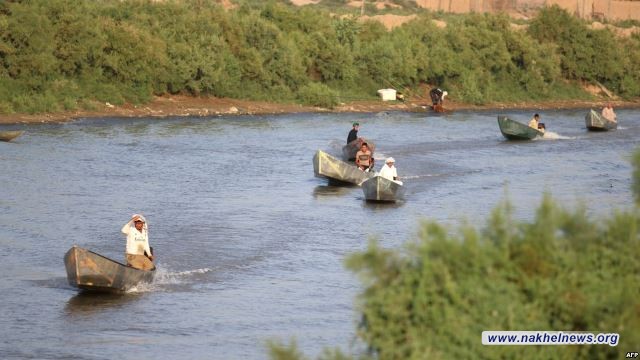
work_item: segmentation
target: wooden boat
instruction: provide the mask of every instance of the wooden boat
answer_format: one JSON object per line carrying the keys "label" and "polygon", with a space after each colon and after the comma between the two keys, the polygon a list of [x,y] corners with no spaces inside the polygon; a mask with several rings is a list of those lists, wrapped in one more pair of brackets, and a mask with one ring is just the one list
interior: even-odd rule
{"label": "wooden boat", "polygon": [[544,133],[536,129],[532,128],[527,125],[520,123],[505,116],[498,116],[498,121],[499,127],[501,132],[504,137],[510,140],[530,140],[536,137],[540,137],[544,136]]}
{"label": "wooden boat", "polygon": [[0,141],[3,141],[8,142],[16,138],[24,133],[24,131],[0,131]]}
{"label": "wooden boat", "polygon": [[150,282],[153,278],[155,272],[155,268],[149,271],[137,269],[123,264],[88,250],[74,245],[64,256],[64,260],[69,284],[83,290],[102,292],[123,292],[143,282]]}
{"label": "wooden boat", "polygon": [[371,141],[363,138],[359,138],[352,141],[347,145],[343,146],[342,151],[342,157],[344,161],[354,161],[357,153],[360,149],[362,145],[362,143],[366,142],[372,154],[373,154],[375,149],[375,144]]}
{"label": "wooden boat", "polygon": [[323,151],[318,150],[313,158],[314,173],[316,177],[327,178],[330,182],[347,183],[359,185],[368,178],[373,176],[373,172],[365,172],[360,170],[356,166],[342,161],[330,155]]}
{"label": "wooden boat", "polygon": [[585,117],[585,122],[586,126],[589,131],[606,131],[618,128],[617,127],[617,122],[611,121],[605,118],[600,114],[592,109]]}
{"label": "wooden boat", "polygon": [[365,198],[368,201],[379,201],[392,202],[403,199],[404,195],[404,187],[401,183],[379,176],[375,176],[369,179],[368,179],[362,183],[362,187]]}
{"label": "wooden boat", "polygon": [[432,106],[432,110],[435,112],[441,113],[445,112],[445,110],[442,104],[437,104]]}

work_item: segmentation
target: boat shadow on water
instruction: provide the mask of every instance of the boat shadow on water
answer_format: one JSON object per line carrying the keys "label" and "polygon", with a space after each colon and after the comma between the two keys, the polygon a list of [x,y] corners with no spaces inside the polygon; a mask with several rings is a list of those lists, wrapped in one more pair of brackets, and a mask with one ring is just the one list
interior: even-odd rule
{"label": "boat shadow on water", "polygon": [[376,211],[384,211],[390,209],[395,209],[400,207],[404,205],[405,200],[397,200],[393,202],[387,201],[377,201],[365,200],[364,196],[360,196],[362,197],[358,197],[358,200],[362,201],[362,207],[366,209],[370,209]]}
{"label": "boat shadow on water", "polygon": [[342,196],[352,191],[357,187],[356,185],[348,184],[335,185],[330,183],[329,185],[320,185],[316,186],[313,190],[313,194],[314,198],[336,196]]}
{"label": "boat shadow on water", "polygon": [[144,296],[142,293],[101,293],[81,291],[70,298],[65,307],[65,312],[70,315],[87,315],[96,314],[106,310],[110,310],[121,307],[134,302],[140,299]]}

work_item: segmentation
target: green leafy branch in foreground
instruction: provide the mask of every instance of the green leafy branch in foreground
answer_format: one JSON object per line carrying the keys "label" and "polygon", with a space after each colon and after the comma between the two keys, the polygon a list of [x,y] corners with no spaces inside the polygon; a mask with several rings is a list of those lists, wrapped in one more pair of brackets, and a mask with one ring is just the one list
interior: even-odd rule
{"label": "green leafy branch in foreground", "polygon": [[[369,349],[363,358],[395,359],[440,359],[463,358],[496,359],[564,359],[569,358],[614,359],[640,343],[640,263],[637,252],[640,247],[640,208],[616,212],[598,222],[589,219],[584,208],[568,210],[555,203],[549,195],[545,195],[532,223],[512,219],[512,207],[507,201],[495,209],[482,230],[466,225],[453,232],[432,221],[424,221],[417,239],[400,250],[382,249],[372,240],[365,251],[351,255],[346,262],[348,268],[361,276],[364,288],[359,297],[360,323],[356,334]],[[481,333],[485,330],[538,330],[612,332],[621,334],[618,346],[600,345],[543,346],[482,346]],[[271,358],[276,359],[303,359],[294,345],[286,346],[271,344]],[[634,174],[633,187],[635,198],[640,202],[640,150],[633,155]],[[346,359],[342,353],[326,351],[319,359]]]}

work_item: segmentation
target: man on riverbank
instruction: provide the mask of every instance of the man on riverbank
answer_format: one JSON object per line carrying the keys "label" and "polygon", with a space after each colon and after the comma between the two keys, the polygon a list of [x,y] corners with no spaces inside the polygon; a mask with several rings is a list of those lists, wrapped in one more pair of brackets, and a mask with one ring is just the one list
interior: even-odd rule
{"label": "man on riverbank", "polygon": [[351,130],[348,135],[347,141],[347,145],[358,138],[357,134],[359,129],[359,124],[358,122],[354,122],[353,124],[353,128]]}
{"label": "man on riverbank", "polygon": [[126,251],[126,255],[127,265],[142,270],[151,270],[155,267],[153,263],[154,258],[151,252],[148,240],[148,230],[146,220],[142,215],[134,214],[129,222],[124,225],[121,231],[127,236]]}
{"label": "man on riverbank", "polygon": [[432,101],[432,109],[438,112],[442,112],[444,111],[443,104],[444,98],[448,95],[447,91],[443,91],[442,89],[438,88],[433,88],[429,93],[430,97]]}
{"label": "man on riverbank", "polygon": [[607,105],[603,108],[602,112],[602,116],[606,119],[612,122],[617,122],[616,115],[611,104],[612,103],[607,103]]}

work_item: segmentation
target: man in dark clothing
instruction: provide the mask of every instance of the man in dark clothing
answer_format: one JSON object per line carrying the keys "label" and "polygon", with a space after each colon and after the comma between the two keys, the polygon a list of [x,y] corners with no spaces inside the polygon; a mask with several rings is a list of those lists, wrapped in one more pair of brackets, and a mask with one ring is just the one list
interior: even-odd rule
{"label": "man in dark clothing", "polygon": [[448,93],[444,91],[439,88],[434,88],[429,93],[434,107],[438,105],[442,105],[444,98]]}
{"label": "man in dark clothing", "polygon": [[352,130],[349,132],[347,140],[347,144],[357,139],[358,138],[357,134],[359,129],[359,123],[354,121]]}

